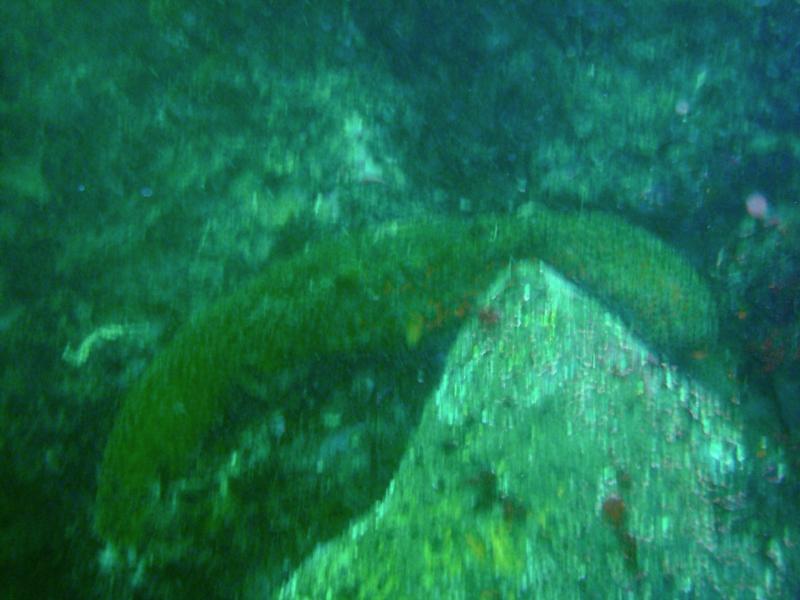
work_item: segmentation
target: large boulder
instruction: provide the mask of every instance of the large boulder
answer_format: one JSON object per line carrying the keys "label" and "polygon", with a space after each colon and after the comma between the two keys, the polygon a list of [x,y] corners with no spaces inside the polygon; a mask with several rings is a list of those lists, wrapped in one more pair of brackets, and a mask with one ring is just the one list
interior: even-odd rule
{"label": "large boulder", "polygon": [[478,315],[463,327],[449,354],[441,383],[425,407],[420,424],[383,499],[340,536],[321,546],[296,570],[277,595],[282,599],[317,598],[450,598],[705,597],[789,597],[797,591],[798,504],[789,500],[797,486],[785,450],[770,433],[771,416],[755,420],[745,406],[758,401],[728,381],[700,383],[655,355],[599,303],[541,263],[524,263],[506,271],[490,290]]}

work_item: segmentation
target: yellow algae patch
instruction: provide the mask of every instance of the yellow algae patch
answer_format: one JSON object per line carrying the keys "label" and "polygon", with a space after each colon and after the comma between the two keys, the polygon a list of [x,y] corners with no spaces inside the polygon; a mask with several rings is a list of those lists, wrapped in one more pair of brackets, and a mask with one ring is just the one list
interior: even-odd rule
{"label": "yellow algae patch", "polygon": [[478,536],[471,532],[468,532],[465,536],[466,545],[471,555],[481,563],[485,561],[487,557],[487,547],[483,540]]}
{"label": "yellow algae patch", "polygon": [[420,313],[414,313],[409,319],[406,328],[406,343],[409,348],[413,348],[417,346],[425,331],[425,319]]}
{"label": "yellow algae patch", "polygon": [[519,544],[515,539],[510,525],[503,520],[497,520],[492,523],[490,530],[490,539],[493,561],[496,572],[505,576],[512,576],[521,574],[524,564],[524,553]]}

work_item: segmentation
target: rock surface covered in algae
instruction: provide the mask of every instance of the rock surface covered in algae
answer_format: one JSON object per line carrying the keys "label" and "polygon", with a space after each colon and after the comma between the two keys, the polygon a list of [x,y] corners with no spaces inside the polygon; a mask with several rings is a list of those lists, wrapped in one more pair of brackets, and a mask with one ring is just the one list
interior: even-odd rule
{"label": "rock surface covered in algae", "polygon": [[485,216],[471,222],[444,219],[421,223],[395,224],[324,241],[295,256],[270,262],[262,274],[188,323],[156,357],[144,375],[125,398],[108,441],[101,466],[97,499],[96,526],[102,537],[116,544],[138,545],[157,511],[162,484],[179,477],[209,430],[223,418],[233,390],[246,371],[269,375],[319,357],[401,349],[415,346],[425,335],[454,327],[475,309],[476,298],[511,260],[540,258],[593,293],[656,349],[676,354],[713,344],[718,331],[714,301],[699,275],[676,253],[654,237],[611,216],[598,214],[572,215],[536,208],[517,218]]}

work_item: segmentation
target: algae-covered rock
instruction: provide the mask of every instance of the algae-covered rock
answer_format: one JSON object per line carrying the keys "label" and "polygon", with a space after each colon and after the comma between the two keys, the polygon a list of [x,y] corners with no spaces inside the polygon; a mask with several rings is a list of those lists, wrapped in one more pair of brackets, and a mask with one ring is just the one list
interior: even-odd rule
{"label": "algae-covered rock", "polygon": [[451,350],[439,388],[426,407],[418,429],[383,500],[336,539],[318,548],[279,591],[281,600],[323,598],[510,598],[739,597],[745,588],[752,597],[790,597],[797,560],[791,549],[800,534],[790,500],[764,513],[764,499],[782,493],[777,486],[789,473],[783,449],[745,425],[738,405],[681,374],[674,365],[653,361],[650,351],[596,301],[540,263],[523,265],[497,280],[484,301],[498,317],[490,321],[475,319],[462,329]]}
{"label": "algae-covered rock", "polygon": [[717,328],[713,299],[700,278],[686,262],[649,234],[606,215],[571,216],[552,213],[542,208],[530,215],[517,217],[484,217],[471,223],[445,219],[388,226],[319,243],[294,257],[273,261],[259,277],[190,322],[159,355],[125,399],[109,439],[102,462],[97,497],[96,526],[101,536],[116,544],[139,545],[156,524],[163,507],[165,486],[183,473],[210,429],[224,419],[237,387],[253,375],[269,377],[309,361],[332,356],[401,351],[415,346],[429,334],[454,328],[473,310],[475,299],[509,260],[534,255],[542,258],[588,288],[621,315],[643,337],[667,352],[680,352],[713,342]]}
{"label": "algae-covered rock", "polygon": [[299,255],[270,265],[263,275],[188,324],[157,358],[124,402],[107,445],[100,474],[96,522],[101,535],[118,543],[133,544],[139,542],[145,525],[158,509],[159,484],[169,482],[181,473],[207,431],[224,416],[233,388],[252,373],[273,374],[301,363],[327,356],[396,349],[416,344],[427,331],[443,329],[469,305],[470,298],[482,290],[495,272],[486,229],[455,223],[400,226],[324,242]]}
{"label": "algae-covered rock", "polygon": [[611,309],[652,345],[673,355],[709,347],[717,338],[718,320],[716,305],[706,285],[690,265],[664,243],[644,230],[632,226],[620,219],[601,212],[563,213],[549,210],[537,205],[528,205],[522,210],[535,225],[530,239],[534,255],[554,266],[557,270],[586,287],[608,304]]}

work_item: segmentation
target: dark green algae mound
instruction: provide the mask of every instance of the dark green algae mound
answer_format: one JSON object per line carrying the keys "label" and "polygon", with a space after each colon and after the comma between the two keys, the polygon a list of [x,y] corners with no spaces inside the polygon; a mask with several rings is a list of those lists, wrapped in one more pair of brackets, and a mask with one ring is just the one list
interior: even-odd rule
{"label": "dark green algae mound", "polygon": [[109,438],[101,465],[96,507],[96,527],[101,536],[115,544],[138,545],[156,520],[159,488],[183,475],[208,432],[224,418],[226,407],[245,374],[275,375],[294,365],[329,356],[404,350],[430,333],[456,327],[461,319],[476,311],[477,298],[510,260],[537,258],[546,261],[599,297],[653,347],[675,356],[714,344],[717,333],[717,315],[712,297],[701,278],[683,258],[653,236],[614,217],[598,213],[566,214],[535,206],[523,217],[484,217],[470,222],[440,219],[417,223],[395,224],[318,243],[300,254],[271,262],[258,277],[187,324],[155,359],[124,401]]}

